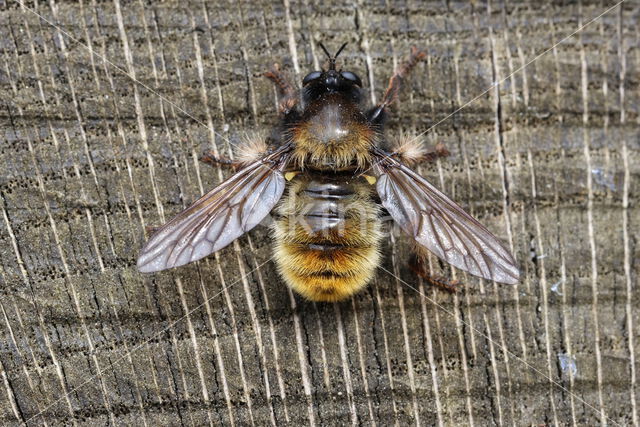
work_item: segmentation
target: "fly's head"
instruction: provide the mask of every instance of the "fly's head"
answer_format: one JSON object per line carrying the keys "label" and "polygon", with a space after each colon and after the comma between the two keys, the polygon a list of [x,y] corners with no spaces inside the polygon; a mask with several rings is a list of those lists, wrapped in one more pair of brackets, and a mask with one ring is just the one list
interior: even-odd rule
{"label": "fly's head", "polygon": [[355,103],[359,103],[362,97],[361,91],[362,87],[361,79],[354,73],[350,71],[336,70],[336,58],[348,43],[344,43],[335,55],[331,56],[321,43],[320,45],[325,52],[329,59],[329,66],[327,70],[317,71],[313,71],[306,75],[302,82],[303,86],[303,101],[305,105],[308,105],[324,99],[328,96],[337,96],[342,97],[345,101],[349,101]]}

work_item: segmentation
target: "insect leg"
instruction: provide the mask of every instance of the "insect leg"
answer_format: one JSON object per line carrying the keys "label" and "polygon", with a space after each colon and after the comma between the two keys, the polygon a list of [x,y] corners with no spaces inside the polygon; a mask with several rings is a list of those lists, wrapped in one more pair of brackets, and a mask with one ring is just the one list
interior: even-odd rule
{"label": "insect leg", "polygon": [[409,266],[412,271],[432,285],[451,293],[457,293],[463,285],[456,280],[450,280],[441,276],[434,276],[429,272],[429,268],[426,264],[426,257],[422,250],[417,250],[409,262]]}
{"label": "insect leg", "polygon": [[397,98],[400,90],[401,90],[403,82],[406,77],[412,70],[416,66],[418,62],[426,57],[426,52],[419,50],[415,46],[411,48],[411,53],[408,59],[397,68],[394,74],[389,80],[389,84],[380,103],[369,112],[369,120],[373,122],[381,122],[385,112],[386,107],[393,103]]}
{"label": "insect leg", "polygon": [[242,164],[224,156],[216,156],[213,151],[207,151],[200,159],[201,161],[210,165],[215,166],[220,165],[231,168],[235,170]]}
{"label": "insect leg", "polygon": [[418,157],[411,159],[416,163],[427,162],[431,162],[441,157],[449,157],[450,153],[443,142],[438,142],[434,148],[427,150]]}
{"label": "insect leg", "polygon": [[395,72],[393,76],[390,79],[389,84],[380,105],[386,106],[394,102],[397,98],[399,92],[402,87],[402,84],[405,78],[412,70],[416,66],[418,62],[426,57],[426,53],[412,46],[410,56]]}
{"label": "insect leg", "polygon": [[271,80],[278,88],[278,93],[281,98],[279,104],[278,109],[281,114],[286,114],[294,108],[297,102],[296,95],[296,91],[294,87],[280,69],[278,64],[274,64],[272,68],[263,75]]}
{"label": "insect leg", "polygon": [[155,233],[157,230],[161,228],[161,226],[145,226],[145,231],[147,235],[151,235]]}
{"label": "insect leg", "polygon": [[391,146],[389,151],[401,162],[412,167],[424,162],[432,162],[441,157],[446,157],[450,155],[450,153],[444,143],[438,142],[433,148],[427,149],[423,146],[424,142],[421,138],[408,136],[397,141],[397,143]]}

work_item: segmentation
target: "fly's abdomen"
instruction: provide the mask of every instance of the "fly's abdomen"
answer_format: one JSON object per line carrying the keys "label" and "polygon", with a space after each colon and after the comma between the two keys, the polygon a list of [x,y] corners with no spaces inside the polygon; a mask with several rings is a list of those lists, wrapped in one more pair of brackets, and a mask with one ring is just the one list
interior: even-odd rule
{"label": "fly's abdomen", "polygon": [[352,177],[306,177],[296,179],[278,208],[279,218],[275,223],[276,237],[275,253],[279,270],[290,287],[313,301],[337,301],[348,297],[363,287],[371,280],[379,260],[380,227],[378,217],[378,206],[371,199],[372,187],[364,181],[360,182]]}

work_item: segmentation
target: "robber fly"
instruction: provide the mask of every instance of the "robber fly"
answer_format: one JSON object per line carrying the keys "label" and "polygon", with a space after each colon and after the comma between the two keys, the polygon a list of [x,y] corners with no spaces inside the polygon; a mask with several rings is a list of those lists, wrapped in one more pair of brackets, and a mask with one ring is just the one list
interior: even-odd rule
{"label": "robber fly", "polygon": [[[384,209],[404,232],[414,239],[421,258],[425,255],[425,249],[453,266],[486,279],[512,284],[518,281],[519,271],[511,254],[494,235],[459,206],[413,170],[410,166],[448,154],[442,147],[434,151],[425,151],[419,139],[407,137],[393,141],[384,137],[384,124],[390,106],[397,98],[404,79],[426,53],[413,48],[409,57],[395,72],[380,103],[372,108],[364,107],[362,81],[355,73],[336,69],[336,59],[346,44],[332,55],[321,45],[328,57],[328,69],[308,73],[296,91],[277,67],[265,75],[276,84],[281,98],[278,105],[280,121],[272,139],[250,140],[241,147],[242,156],[235,162],[209,154],[205,159],[212,163],[232,164],[238,171],[156,231],[141,251],[137,265],[140,272],[154,272],[183,265],[200,259],[223,248],[260,223],[270,213],[274,212],[275,259],[279,272],[289,286],[312,301],[338,301],[353,295],[371,280],[381,258],[381,217]],[[417,272],[428,278],[425,268],[418,268]]]}

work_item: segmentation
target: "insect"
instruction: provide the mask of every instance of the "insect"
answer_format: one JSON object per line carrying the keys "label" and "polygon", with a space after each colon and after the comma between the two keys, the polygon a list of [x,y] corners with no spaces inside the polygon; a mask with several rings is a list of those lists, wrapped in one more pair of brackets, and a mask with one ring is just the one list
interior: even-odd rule
{"label": "insect", "polygon": [[[266,76],[276,84],[280,96],[277,138],[248,141],[241,147],[242,155],[237,162],[209,154],[204,159],[211,163],[229,164],[238,168],[237,172],[156,231],[141,251],[137,264],[140,272],[155,272],[193,262],[221,249],[260,223],[270,213],[274,213],[275,261],[279,272],[289,286],[308,299],[316,301],[338,301],[353,295],[371,280],[381,259],[380,251],[382,236],[380,217],[385,210],[404,232],[415,240],[419,261],[427,250],[453,266],[486,279],[512,284],[518,281],[519,271],[511,254],[485,227],[410,167],[448,153],[443,147],[428,152],[416,138],[404,137],[394,142],[384,137],[384,126],[389,107],[397,98],[404,80],[426,53],[413,48],[409,57],[394,73],[380,103],[370,108],[364,107],[362,81],[355,73],[336,69],[336,60],[346,43],[333,56],[321,45],[328,58],[328,69],[310,72],[303,80],[301,89],[296,91],[276,65]],[[418,263],[415,271],[428,278],[425,268]]]}

